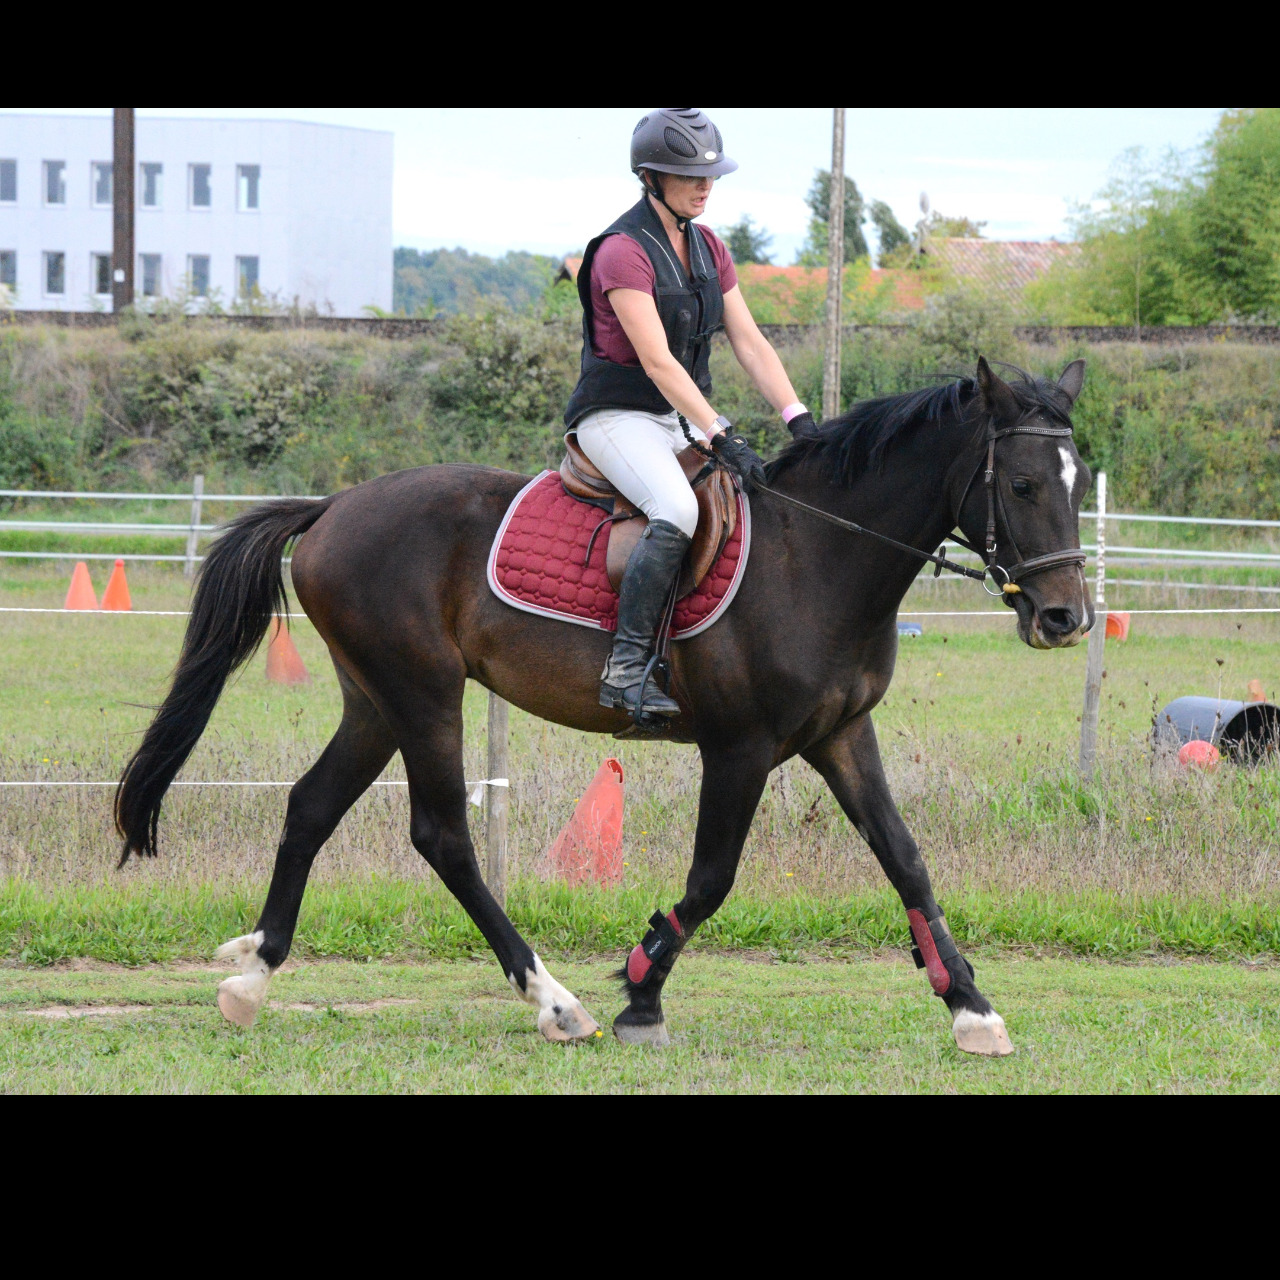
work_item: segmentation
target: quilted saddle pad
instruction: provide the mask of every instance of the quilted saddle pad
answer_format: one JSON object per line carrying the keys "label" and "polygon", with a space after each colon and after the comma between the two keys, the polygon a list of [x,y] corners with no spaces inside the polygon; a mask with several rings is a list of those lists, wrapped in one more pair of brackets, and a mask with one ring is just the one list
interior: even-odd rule
{"label": "quilted saddle pad", "polygon": [[[609,583],[606,569],[608,540],[612,525],[600,530],[588,562],[586,549],[606,513],[567,494],[557,473],[545,471],[517,494],[499,530],[489,559],[488,580],[497,598],[520,610],[608,632],[616,631],[618,598]],[[672,630],[673,639],[688,639],[710,628],[733,602],[746,568],[750,545],[750,509],[740,496],[737,529],[701,586],[677,603]]]}

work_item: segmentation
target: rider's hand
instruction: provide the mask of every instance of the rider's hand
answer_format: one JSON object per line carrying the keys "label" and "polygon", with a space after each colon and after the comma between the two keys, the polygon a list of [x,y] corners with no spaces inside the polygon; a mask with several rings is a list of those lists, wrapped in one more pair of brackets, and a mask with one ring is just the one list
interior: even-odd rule
{"label": "rider's hand", "polygon": [[720,461],[736,473],[748,489],[765,485],[766,479],[763,461],[751,448],[745,438],[735,431],[726,431],[710,440],[712,447]]}
{"label": "rider's hand", "polygon": [[816,438],[820,433],[815,420],[810,412],[807,411],[793,418],[788,425],[793,437],[797,441]]}

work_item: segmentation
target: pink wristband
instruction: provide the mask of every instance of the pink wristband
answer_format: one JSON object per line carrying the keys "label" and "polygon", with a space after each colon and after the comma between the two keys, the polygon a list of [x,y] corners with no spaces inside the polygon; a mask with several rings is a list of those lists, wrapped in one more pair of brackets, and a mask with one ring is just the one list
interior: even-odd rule
{"label": "pink wristband", "polygon": [[794,419],[810,411],[801,403],[796,403],[783,410],[782,415],[785,423],[789,426]]}

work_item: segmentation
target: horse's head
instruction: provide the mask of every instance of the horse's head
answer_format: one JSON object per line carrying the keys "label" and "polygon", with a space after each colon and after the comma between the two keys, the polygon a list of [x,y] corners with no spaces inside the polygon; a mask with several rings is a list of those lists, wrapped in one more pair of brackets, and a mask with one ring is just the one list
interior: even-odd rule
{"label": "horse's head", "polygon": [[[1004,589],[1005,602],[1017,610],[1020,639],[1035,649],[1067,648],[1078,644],[1095,623],[1079,541],[1079,511],[1093,479],[1075,447],[1070,415],[1084,385],[1085,361],[1079,360],[1067,367],[1058,383],[1024,378],[1005,383],[982,358],[978,365],[976,410],[982,425],[974,444],[982,451],[977,473],[961,503],[960,526],[975,546],[988,547],[988,529],[995,519],[995,586]],[[986,474],[994,440],[994,475]]]}

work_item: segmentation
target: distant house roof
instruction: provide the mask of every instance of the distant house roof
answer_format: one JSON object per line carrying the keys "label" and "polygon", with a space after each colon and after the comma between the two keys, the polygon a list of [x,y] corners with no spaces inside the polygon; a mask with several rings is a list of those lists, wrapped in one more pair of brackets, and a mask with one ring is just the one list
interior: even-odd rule
{"label": "distant house roof", "polygon": [[576,283],[584,259],[580,257],[565,258],[560,272],[556,279],[555,283],[566,281]]}
{"label": "distant house roof", "polygon": [[1045,275],[1058,263],[1075,258],[1081,252],[1078,244],[1053,242],[1005,242],[963,238],[928,239],[925,246],[925,255],[944,266],[955,277],[983,288],[1014,294]]}
{"label": "distant house roof", "polygon": [[[828,280],[828,268],[784,267],[754,264],[745,264],[738,267],[739,276],[745,291],[763,290],[781,303],[789,295],[791,300],[798,303],[803,295],[808,297],[825,296]],[[917,273],[901,269],[867,269],[858,291],[870,295],[886,287],[892,289],[888,310],[896,313],[921,311],[925,305],[924,284]]]}

